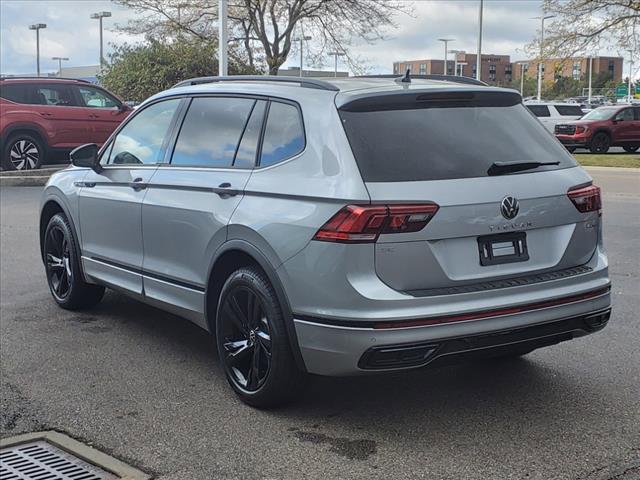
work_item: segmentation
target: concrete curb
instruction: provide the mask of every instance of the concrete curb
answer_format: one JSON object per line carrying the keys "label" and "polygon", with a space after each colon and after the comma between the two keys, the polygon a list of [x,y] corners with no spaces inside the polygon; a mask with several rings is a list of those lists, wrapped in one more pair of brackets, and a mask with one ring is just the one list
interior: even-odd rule
{"label": "concrete curb", "polygon": [[53,431],[45,431],[39,432],[29,433],[8,438],[0,439],[0,448],[5,448],[14,446],[18,444],[36,441],[43,440],[87,462],[102,468],[124,480],[151,480],[151,476],[133,467],[90,446],[84,444],[59,432]]}

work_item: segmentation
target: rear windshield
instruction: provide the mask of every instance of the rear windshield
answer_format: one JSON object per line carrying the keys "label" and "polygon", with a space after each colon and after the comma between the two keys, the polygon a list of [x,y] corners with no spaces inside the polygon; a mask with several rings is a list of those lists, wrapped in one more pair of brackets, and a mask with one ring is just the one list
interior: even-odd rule
{"label": "rear windshield", "polygon": [[381,102],[378,109],[374,100],[367,104],[361,101],[341,107],[340,114],[346,133],[364,181],[373,182],[413,181],[484,177],[493,162],[561,162],[556,166],[544,166],[518,173],[529,173],[571,167],[577,165],[573,158],[519,101],[519,95],[517,100],[507,101],[488,98],[465,101],[424,101],[418,96],[415,101],[398,103],[395,107],[388,102]]}

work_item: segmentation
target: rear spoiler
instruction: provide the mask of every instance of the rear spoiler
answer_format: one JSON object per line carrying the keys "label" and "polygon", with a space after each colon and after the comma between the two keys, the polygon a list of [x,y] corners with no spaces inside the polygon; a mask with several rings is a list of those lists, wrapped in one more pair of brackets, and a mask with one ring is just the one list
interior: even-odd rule
{"label": "rear spoiler", "polygon": [[477,107],[502,107],[511,106],[522,103],[522,98],[516,90],[501,89],[489,90],[485,87],[481,89],[452,89],[428,91],[424,90],[406,90],[394,92],[378,92],[370,94],[361,94],[339,106],[339,110],[355,112],[413,109],[424,108]]}

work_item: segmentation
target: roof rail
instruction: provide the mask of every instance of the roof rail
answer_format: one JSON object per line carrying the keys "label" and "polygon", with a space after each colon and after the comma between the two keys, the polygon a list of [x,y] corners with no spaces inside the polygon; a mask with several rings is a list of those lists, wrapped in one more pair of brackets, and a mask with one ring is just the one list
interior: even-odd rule
{"label": "roof rail", "polygon": [[25,80],[23,79],[30,80],[58,80],[73,81],[77,81],[87,83],[92,83],[89,81],[84,79],[76,78],[59,77],[55,76],[47,77],[40,76],[40,77],[35,76],[5,75],[0,75],[0,80],[9,80],[14,79]]}
{"label": "roof rail", "polygon": [[174,85],[172,88],[211,83],[221,82],[248,81],[290,83],[296,83],[305,88],[311,88],[332,91],[337,91],[340,89],[328,82],[320,80],[300,77],[263,75],[238,75],[234,76],[220,76],[200,77],[182,81]]}
{"label": "roof rail", "polygon": [[[447,75],[439,74],[417,75],[410,74],[410,79],[421,79],[442,81],[483,86],[488,86],[488,84],[474,78],[462,76]],[[355,77],[356,78],[391,78],[393,79],[404,78],[395,74],[380,74],[378,75],[366,75]]]}

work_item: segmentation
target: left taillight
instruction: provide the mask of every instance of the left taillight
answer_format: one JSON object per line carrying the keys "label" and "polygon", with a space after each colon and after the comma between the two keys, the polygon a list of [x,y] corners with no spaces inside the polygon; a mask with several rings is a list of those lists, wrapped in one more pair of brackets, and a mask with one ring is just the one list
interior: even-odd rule
{"label": "left taillight", "polygon": [[371,243],[376,241],[380,234],[393,234],[415,232],[423,229],[435,214],[439,207],[434,203],[426,203],[424,204],[398,205],[348,205],[344,207],[322,226],[314,236],[314,240],[344,243]]}
{"label": "left taillight", "polygon": [[573,188],[568,191],[567,195],[578,210],[584,213],[596,211],[600,211],[602,207],[601,196],[601,190],[598,186],[590,185],[591,186],[583,187]]}

